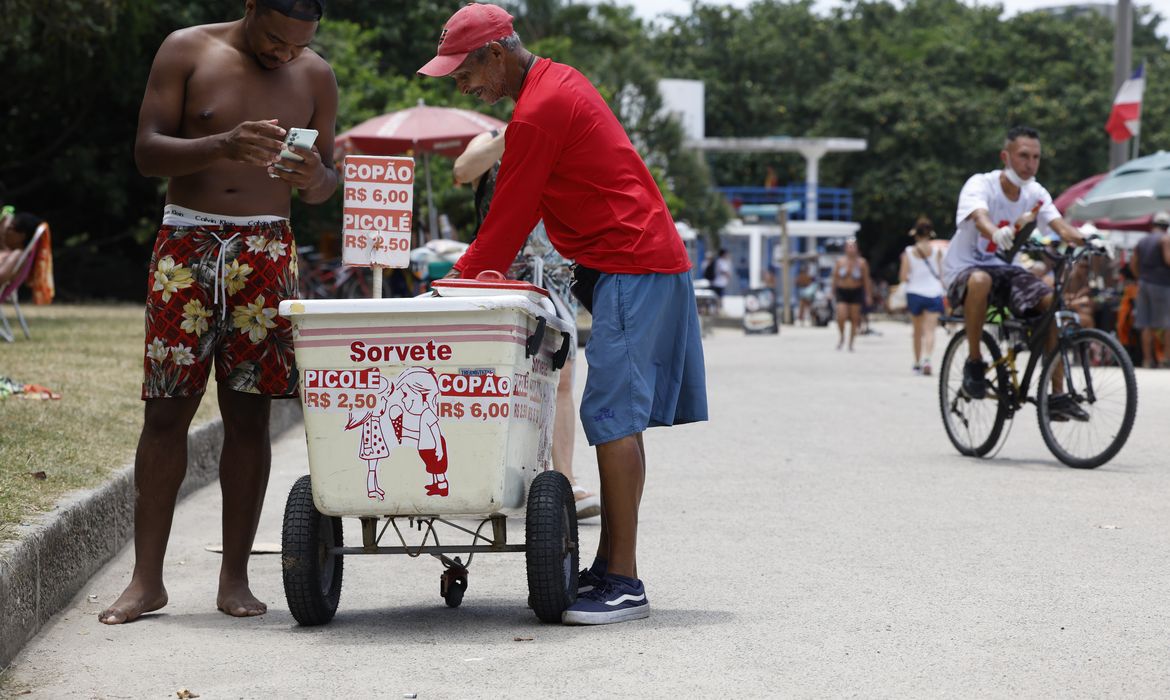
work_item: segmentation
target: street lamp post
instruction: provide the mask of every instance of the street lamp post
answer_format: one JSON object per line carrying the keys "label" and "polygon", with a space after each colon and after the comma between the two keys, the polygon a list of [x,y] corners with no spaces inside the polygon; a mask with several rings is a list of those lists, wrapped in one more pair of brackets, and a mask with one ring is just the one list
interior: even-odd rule
{"label": "street lamp post", "polygon": [[[1112,96],[1116,96],[1123,82],[1129,77],[1132,70],[1132,25],[1133,25],[1131,0],[1117,0],[1115,11],[1115,30],[1113,59],[1114,63]],[[1129,159],[1128,150],[1128,144],[1124,142],[1118,143],[1110,139],[1109,166],[1111,170],[1123,165]]]}

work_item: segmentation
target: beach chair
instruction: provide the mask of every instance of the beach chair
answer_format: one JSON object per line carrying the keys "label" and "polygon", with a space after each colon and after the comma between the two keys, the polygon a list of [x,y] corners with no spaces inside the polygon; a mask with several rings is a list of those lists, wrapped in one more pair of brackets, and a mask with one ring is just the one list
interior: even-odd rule
{"label": "beach chair", "polygon": [[0,279],[0,338],[8,342],[14,342],[15,334],[3,312],[3,303],[10,301],[13,305],[16,317],[22,329],[26,339],[31,339],[29,328],[20,308],[18,298],[18,291],[28,278],[35,262],[37,250],[47,228],[46,224],[42,223],[37,229],[32,238],[21,253],[15,265],[7,275]]}

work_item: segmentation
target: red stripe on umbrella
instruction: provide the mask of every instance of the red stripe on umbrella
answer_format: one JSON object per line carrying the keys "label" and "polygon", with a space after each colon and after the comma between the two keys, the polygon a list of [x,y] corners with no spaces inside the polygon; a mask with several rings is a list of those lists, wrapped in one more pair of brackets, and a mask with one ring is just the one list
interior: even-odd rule
{"label": "red stripe on umbrella", "polygon": [[454,157],[460,154],[473,137],[481,133],[505,127],[504,121],[471,110],[421,105],[382,115],[363,122],[338,136],[338,141],[349,141],[346,150],[354,149],[370,155],[400,155],[410,151],[417,154],[434,153]]}
{"label": "red stripe on umbrella", "polygon": [[[1109,173],[1101,173],[1085,179],[1071,186],[1054,199],[1053,203],[1062,214],[1066,213],[1071,206],[1090,192]],[[1152,215],[1140,218],[1121,220],[1098,219],[1091,222],[1099,229],[1108,230],[1149,231]],[[1072,223],[1085,223],[1075,219]]]}

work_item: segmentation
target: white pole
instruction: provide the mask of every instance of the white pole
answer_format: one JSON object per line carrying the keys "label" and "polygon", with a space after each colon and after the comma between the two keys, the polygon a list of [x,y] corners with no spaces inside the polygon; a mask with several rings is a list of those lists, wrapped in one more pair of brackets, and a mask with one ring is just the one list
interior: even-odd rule
{"label": "white pole", "polygon": [[792,297],[790,259],[790,246],[788,226],[788,211],[786,206],[782,206],[780,213],[780,244],[781,248],[780,271],[780,278],[782,305],[781,323],[788,325],[792,323],[791,295]]}
{"label": "white pole", "polygon": [[761,264],[763,241],[763,234],[758,228],[754,228],[750,231],[749,238],[749,273],[748,288],[753,289],[761,286]]}
{"label": "white pole", "polygon": [[819,219],[818,204],[819,161],[827,152],[826,147],[819,146],[806,146],[799,149],[806,160],[806,187],[805,206],[806,210],[805,221],[815,221]]}
{"label": "white pole", "polygon": [[[1122,84],[1130,75],[1133,69],[1132,62],[1132,0],[1117,0],[1115,7],[1115,29],[1113,53],[1113,86],[1111,97],[1115,98]],[[1114,169],[1126,163],[1126,144],[1109,141],[1110,169]]]}
{"label": "white pole", "polygon": [[372,298],[377,299],[382,298],[383,276],[383,267],[375,264],[372,268],[373,275],[372,280]]}
{"label": "white pole", "polygon": [[428,204],[429,225],[428,240],[434,240],[439,238],[437,219],[437,213],[434,206],[431,179],[431,175],[429,167],[429,153],[424,153],[424,165],[426,177],[426,181]]}

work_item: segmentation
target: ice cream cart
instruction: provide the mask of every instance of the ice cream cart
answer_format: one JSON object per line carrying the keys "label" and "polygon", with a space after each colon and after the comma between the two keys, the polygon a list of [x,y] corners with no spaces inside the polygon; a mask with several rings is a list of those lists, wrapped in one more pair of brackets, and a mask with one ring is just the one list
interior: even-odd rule
{"label": "ice cream cart", "polygon": [[[459,606],[468,584],[468,567],[476,553],[525,552],[530,606],[541,620],[555,623],[576,595],[578,564],[577,524],[572,490],[565,476],[551,470],[550,454],[557,374],[568,356],[571,330],[556,314],[545,290],[526,283],[498,278],[485,280],[442,279],[434,284],[434,295],[410,299],[328,300],[287,300],[280,305],[280,313],[291,319],[311,472],[295,483],[286,502],[282,546],[284,586],[291,613],[302,626],[330,622],[339,604],[344,558],[350,555],[383,554],[430,555],[443,562],[440,591],[448,606]],[[523,513],[526,522],[524,543],[508,542],[508,518]],[[361,546],[347,546],[343,540],[343,517],[360,521]]]}

